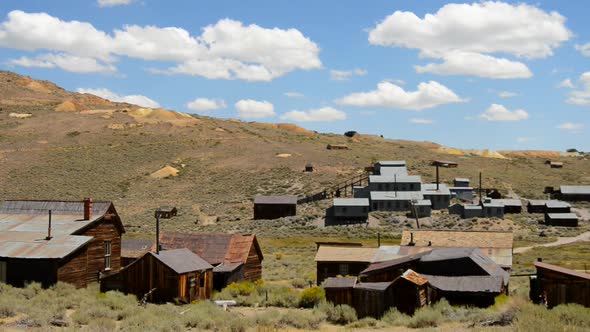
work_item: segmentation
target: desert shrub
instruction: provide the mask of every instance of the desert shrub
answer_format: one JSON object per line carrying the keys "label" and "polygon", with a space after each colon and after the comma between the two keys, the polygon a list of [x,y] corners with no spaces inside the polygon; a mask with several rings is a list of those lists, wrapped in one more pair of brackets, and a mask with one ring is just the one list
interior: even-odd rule
{"label": "desert shrub", "polygon": [[336,305],[336,306],[329,302],[323,301],[315,309],[325,314],[328,321],[337,324],[347,324],[356,321],[358,318],[355,309],[347,305]]}
{"label": "desert shrub", "polygon": [[315,306],[319,304],[320,302],[325,300],[325,292],[323,288],[316,286],[309,288],[302,291],[299,298],[299,305],[302,307],[310,308]]}
{"label": "desert shrub", "polygon": [[247,296],[251,294],[255,291],[256,291],[256,287],[254,283],[245,281],[245,282],[232,283],[223,290],[227,290],[233,297],[235,297],[239,295],[243,296]]}
{"label": "desert shrub", "polygon": [[162,332],[170,332],[181,331],[184,329],[180,320],[181,319],[169,319],[174,317],[178,317],[178,307],[171,304],[160,305],[148,304],[145,308],[141,308],[133,315],[122,321],[119,328],[122,331]]}
{"label": "desert shrub", "polygon": [[413,328],[437,327],[440,322],[441,322],[443,317],[440,311],[435,310],[430,307],[424,307],[416,311],[414,315],[409,322],[407,326]]}
{"label": "desert shrub", "polygon": [[289,287],[281,286],[277,286],[273,287],[269,287],[264,290],[269,292],[269,301],[264,303],[267,305],[288,308],[292,308],[297,307],[299,302],[299,298],[297,292]]}
{"label": "desert shrub", "polygon": [[93,320],[88,324],[88,328],[90,331],[97,332],[105,332],[114,331],[118,328],[117,327],[116,321],[113,320],[108,318],[100,318]]}
{"label": "desert shrub", "polygon": [[565,325],[569,326],[590,327],[590,309],[577,304],[564,304],[556,307],[551,310],[551,314],[557,318]]}
{"label": "desert shrub", "polygon": [[272,310],[265,311],[256,315],[256,325],[263,327],[266,327],[277,328],[281,319],[281,315],[279,311],[275,309],[270,309]]}
{"label": "desert shrub", "polygon": [[346,326],[349,328],[376,328],[380,327],[380,323],[377,319],[370,317],[366,317],[364,318],[359,320],[355,322],[350,323],[350,324]]}
{"label": "desert shrub", "polygon": [[303,288],[307,286],[308,284],[305,279],[301,278],[297,278],[293,280],[292,279],[291,285],[296,288]]}
{"label": "desert shrub", "polygon": [[83,325],[87,325],[92,321],[101,318],[116,319],[116,313],[106,306],[95,303],[86,303],[81,305],[79,309],[72,315],[72,319],[75,323]]}
{"label": "desert shrub", "polygon": [[307,310],[290,310],[283,315],[278,323],[282,325],[291,326],[300,329],[318,329],[322,322],[325,321],[326,316],[322,312],[315,310],[311,311]]}
{"label": "desert shrub", "polygon": [[411,321],[411,317],[403,313],[402,313],[395,308],[392,308],[384,314],[384,315],[381,319],[382,322],[390,326],[408,326],[410,319]]}

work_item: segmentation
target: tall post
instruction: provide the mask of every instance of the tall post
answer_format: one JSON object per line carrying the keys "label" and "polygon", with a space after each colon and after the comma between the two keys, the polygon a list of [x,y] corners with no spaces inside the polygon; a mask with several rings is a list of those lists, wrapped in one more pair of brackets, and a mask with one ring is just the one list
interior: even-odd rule
{"label": "tall post", "polygon": [[160,215],[159,211],[157,209],[156,214],[156,254],[159,254],[160,248],[160,241],[159,239],[160,227],[159,223]]}
{"label": "tall post", "polygon": [[479,199],[481,205],[482,202],[482,173],[480,170],[479,175]]}
{"label": "tall post", "polygon": [[436,189],[438,192],[439,188],[439,166],[437,162],[436,167]]}
{"label": "tall post", "polygon": [[52,210],[49,210],[48,213],[48,233],[46,239],[46,240],[50,240],[52,237],[51,233],[52,229]]}

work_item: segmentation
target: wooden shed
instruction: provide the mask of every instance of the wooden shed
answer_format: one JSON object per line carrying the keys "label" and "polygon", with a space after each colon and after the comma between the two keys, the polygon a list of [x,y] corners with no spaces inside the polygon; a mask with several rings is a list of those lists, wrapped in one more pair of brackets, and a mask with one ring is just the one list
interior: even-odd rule
{"label": "wooden shed", "polygon": [[416,310],[422,307],[429,305],[431,302],[432,291],[428,283],[428,280],[409,268],[400,276],[393,281],[393,295],[394,305],[398,311],[412,316]]}
{"label": "wooden shed", "polygon": [[576,303],[586,307],[590,307],[590,274],[576,271],[554,265],[541,262],[534,262],[537,272],[536,285],[531,287],[531,300],[536,303],[539,298],[550,308],[561,304],[572,303]]}
{"label": "wooden shed", "polygon": [[325,291],[327,301],[336,305],[340,305],[345,304],[353,307],[353,289],[356,285],[357,279],[356,277],[346,277],[340,278],[332,277],[325,280],[322,285]]}
{"label": "wooden shed", "polygon": [[377,318],[381,318],[390,308],[394,306],[394,299],[392,283],[390,282],[377,282],[373,283],[357,283],[353,289],[353,306],[355,309],[359,318],[370,317]]}
{"label": "wooden shed", "polygon": [[233,282],[246,281],[256,281],[262,278],[262,261],[264,258],[259,244],[255,235],[225,234],[199,234],[166,232],[160,234],[160,244],[164,250],[187,248],[210,264],[214,266],[213,271],[214,280],[213,285],[214,289],[220,290]]}
{"label": "wooden shed", "polygon": [[254,202],[254,219],[274,219],[296,215],[297,196],[289,195],[283,196],[256,196]]}
{"label": "wooden shed", "polygon": [[3,272],[0,277],[13,286],[22,286],[28,282],[37,281],[46,287],[60,281],[71,283],[77,287],[84,287],[89,283],[98,281],[100,273],[108,273],[120,270],[121,235],[125,230],[112,202],[104,201],[94,201],[88,197],[80,201],[5,201],[0,210],[0,268]]}
{"label": "wooden shed", "polygon": [[212,266],[197,255],[187,249],[163,250],[158,254],[149,252],[125,267],[118,273],[101,278],[101,291],[118,290],[128,294],[133,294],[140,298],[152,291],[148,298],[150,302],[160,303],[178,301],[185,303],[189,303],[193,301],[207,299],[211,297],[213,286]]}
{"label": "wooden shed", "polygon": [[327,147],[328,150],[347,150],[349,149],[347,145],[343,144],[328,144]]}
{"label": "wooden shed", "polygon": [[579,217],[574,213],[545,213],[545,224],[548,225],[568,227],[578,227]]}
{"label": "wooden shed", "polygon": [[527,212],[530,213],[571,213],[571,205],[567,202],[556,200],[529,200],[527,204]]}

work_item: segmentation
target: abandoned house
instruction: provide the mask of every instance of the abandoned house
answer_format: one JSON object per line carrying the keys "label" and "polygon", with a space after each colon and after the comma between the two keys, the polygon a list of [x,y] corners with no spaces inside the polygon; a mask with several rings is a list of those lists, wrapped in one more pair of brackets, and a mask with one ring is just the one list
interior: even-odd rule
{"label": "abandoned house", "polygon": [[94,201],[86,197],[83,201],[5,201],[0,210],[0,281],[20,288],[29,282],[38,282],[47,287],[59,281],[70,283],[78,287],[83,287],[92,282],[98,281],[100,273],[120,270],[121,236],[124,229],[113,203],[104,201]]}
{"label": "abandoned house", "polygon": [[450,205],[451,195],[449,188],[443,183],[437,184],[432,183],[428,184],[422,184],[422,192],[424,199],[431,201],[433,210],[447,209]]}
{"label": "abandoned house", "polygon": [[160,244],[163,250],[167,250],[187,248],[213,266],[213,286],[215,290],[221,290],[232,282],[247,281],[256,281],[262,278],[262,265],[263,255],[255,235],[225,234],[199,234],[166,232],[160,234]]}
{"label": "abandoned house", "polygon": [[455,178],[453,181],[454,187],[470,187],[470,180],[467,178]]}
{"label": "abandoned house", "polygon": [[556,200],[529,200],[527,207],[527,212],[530,213],[571,213],[571,205],[567,202]]}
{"label": "abandoned house", "polygon": [[467,204],[463,206],[463,209],[461,215],[462,219],[478,218],[483,216],[483,209],[481,205],[471,204]]}
{"label": "abandoned house", "polygon": [[380,318],[387,310],[393,306],[393,290],[391,282],[363,283],[358,283],[356,278],[348,277],[337,278],[333,277],[325,280],[322,285],[326,294],[326,300],[336,305],[348,305],[354,308],[359,318],[369,317]]}
{"label": "abandoned house", "polygon": [[550,168],[563,168],[563,162],[552,161],[550,160],[546,160],[545,163],[546,164],[550,165]]}
{"label": "abandoned house", "polygon": [[188,249],[165,250],[158,253],[147,252],[117,273],[106,276],[101,279],[101,291],[117,290],[129,294],[133,294],[140,298],[149,293],[148,301],[157,303],[172,302],[176,300],[185,303],[190,303],[196,300],[203,300],[211,298],[213,287],[213,266]]}
{"label": "abandoned house", "polygon": [[508,231],[465,231],[443,230],[406,230],[402,232],[400,246],[406,246],[448,248],[479,248],[485,255],[489,257],[498,265],[507,270],[511,269],[512,263],[513,233]]}
{"label": "abandoned house", "polygon": [[486,218],[494,218],[503,219],[504,217],[504,205],[497,200],[490,198],[485,198],[482,202],[481,204],[482,208],[482,216]]}
{"label": "abandoned house", "polygon": [[522,213],[522,201],[519,199],[494,199],[493,198],[492,203],[496,203],[504,206],[504,214],[517,214]]}
{"label": "abandoned house", "polygon": [[327,301],[336,305],[340,305],[345,304],[353,307],[353,289],[357,281],[357,277],[331,277],[323,280],[322,286],[325,291],[326,299]]}
{"label": "abandoned house", "polygon": [[154,248],[154,241],[150,239],[131,238],[123,237],[121,241],[121,267],[127,266],[137,259],[141,257],[146,253],[150,251]]}
{"label": "abandoned house", "polygon": [[413,192],[421,190],[421,177],[414,175],[370,175],[369,178],[369,187],[368,185],[370,191],[394,191]]}
{"label": "abandoned house", "polygon": [[574,213],[546,213],[544,220],[546,225],[560,226],[567,227],[578,227],[579,217]]}
{"label": "abandoned house", "polygon": [[429,217],[431,216],[432,204],[430,200],[417,200],[412,202],[412,207],[411,205],[409,216],[413,218],[417,217],[420,218]]}
{"label": "abandoned house", "polygon": [[560,304],[575,303],[586,307],[590,307],[590,274],[584,273],[550,264],[539,261],[534,263],[536,270],[536,277],[531,278],[531,290],[530,294],[531,300],[535,303],[545,303],[550,309]]}
{"label": "abandoned house", "polygon": [[326,148],[329,150],[347,150],[349,149],[347,145],[343,144],[328,144]]}
{"label": "abandoned house", "polygon": [[348,224],[367,223],[370,206],[368,198],[336,198],[333,200],[332,213],[333,223],[339,225]]}
{"label": "abandoned house", "polygon": [[568,201],[590,201],[590,185],[561,185],[558,191],[554,191],[552,194],[552,198]]}
{"label": "abandoned house", "polygon": [[416,310],[431,304],[432,300],[433,292],[427,279],[423,277],[419,274],[412,270],[408,269],[393,281],[392,285],[393,293],[393,305],[398,311],[412,316]]}
{"label": "abandoned house", "polygon": [[376,175],[389,175],[393,176],[394,174],[401,175],[407,175],[406,160],[393,160],[391,161],[377,161],[374,165],[373,170]]}
{"label": "abandoned house", "polygon": [[254,202],[254,219],[275,219],[283,217],[292,216],[296,216],[297,196],[289,195],[284,196],[256,196]]}
{"label": "abandoned house", "polygon": [[370,193],[371,211],[410,211],[411,205],[413,201],[424,200],[422,193],[418,191],[371,191]]}

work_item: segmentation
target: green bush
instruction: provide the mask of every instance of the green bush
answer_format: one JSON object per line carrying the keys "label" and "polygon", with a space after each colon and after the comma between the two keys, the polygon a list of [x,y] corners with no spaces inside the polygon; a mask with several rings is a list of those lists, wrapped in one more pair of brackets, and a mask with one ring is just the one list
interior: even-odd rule
{"label": "green bush", "polygon": [[256,287],[254,283],[250,282],[237,282],[239,283],[234,282],[227,286],[224,290],[227,290],[233,297],[240,296],[248,296],[254,292],[256,291]]}
{"label": "green bush", "polygon": [[414,315],[409,322],[408,327],[415,328],[437,327],[442,320],[443,316],[440,312],[430,307],[423,307],[416,311]]}
{"label": "green bush", "polygon": [[392,308],[384,314],[384,315],[381,319],[381,321],[390,326],[406,326],[410,323],[411,317],[403,313],[399,312],[396,308]]}
{"label": "green bush", "polygon": [[299,298],[299,305],[302,307],[310,308],[318,305],[321,301],[325,301],[325,292],[323,288],[316,286],[309,288],[302,291]]}
{"label": "green bush", "polygon": [[305,279],[301,278],[297,278],[293,280],[292,279],[291,285],[296,288],[305,288],[308,284]]}
{"label": "green bush", "polygon": [[322,312],[326,315],[326,319],[330,322],[337,324],[348,324],[353,322],[358,319],[355,309],[347,305],[338,305],[334,306],[333,304],[329,302],[324,301],[316,307],[316,310]]}
{"label": "green bush", "polygon": [[317,329],[320,327],[321,323],[325,321],[326,316],[322,313],[315,310],[311,311],[305,310],[290,310],[281,317],[279,322],[280,324],[294,327],[300,329]]}
{"label": "green bush", "polygon": [[350,324],[346,326],[349,328],[376,328],[380,327],[380,323],[377,319],[370,317],[366,317]]}

